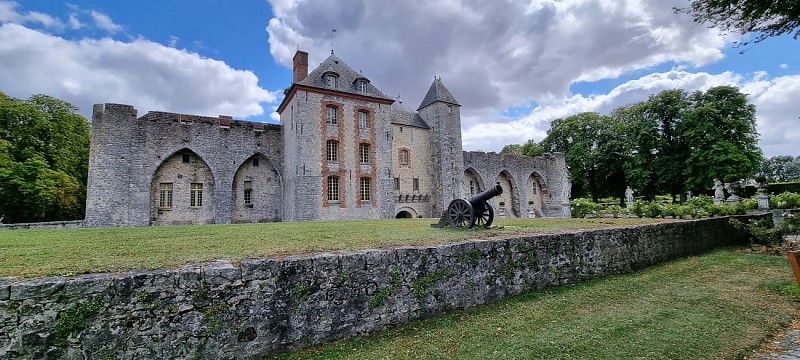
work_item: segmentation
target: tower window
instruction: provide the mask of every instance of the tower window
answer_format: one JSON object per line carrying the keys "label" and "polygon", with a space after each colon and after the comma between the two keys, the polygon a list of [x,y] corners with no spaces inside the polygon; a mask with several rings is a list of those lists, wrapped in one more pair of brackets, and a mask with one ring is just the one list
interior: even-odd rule
{"label": "tower window", "polygon": [[191,155],[189,154],[183,154],[182,157],[182,162],[185,163],[189,163],[190,161]]}
{"label": "tower window", "polygon": [[339,201],[339,178],[336,176],[329,176],[327,179],[328,201]]}
{"label": "tower window", "polygon": [[368,112],[364,111],[359,111],[358,114],[358,120],[359,128],[361,129],[365,129],[369,128]]}
{"label": "tower window", "polygon": [[334,140],[328,140],[326,144],[326,158],[328,162],[338,162],[338,141]]}
{"label": "tower window", "polygon": [[370,178],[361,178],[360,181],[360,200],[363,201],[369,201],[370,199]]}
{"label": "tower window", "polygon": [[173,190],[173,183],[159,183],[159,208],[172,208]]}
{"label": "tower window", "polygon": [[394,190],[399,191],[400,189],[400,179],[399,177],[395,177],[394,180]]}
{"label": "tower window", "polygon": [[413,191],[419,191],[419,179],[417,178],[413,178]]}
{"label": "tower window", "polygon": [[370,145],[366,143],[363,143],[359,144],[359,150],[360,160],[361,164],[369,164],[370,160],[370,154],[369,156],[370,149]]}
{"label": "tower window", "polygon": [[401,165],[408,165],[409,161],[409,151],[406,149],[401,149],[399,153],[399,161]]}
{"label": "tower window", "polygon": [[337,108],[334,106],[327,106],[326,110],[327,114],[326,120],[327,124],[336,125],[338,125],[337,112]]}
{"label": "tower window", "polygon": [[203,183],[191,183],[190,188],[190,207],[202,207],[202,201]]}
{"label": "tower window", "polygon": [[256,167],[260,165],[259,162],[259,158],[253,158],[252,160],[252,164],[255,168]]}

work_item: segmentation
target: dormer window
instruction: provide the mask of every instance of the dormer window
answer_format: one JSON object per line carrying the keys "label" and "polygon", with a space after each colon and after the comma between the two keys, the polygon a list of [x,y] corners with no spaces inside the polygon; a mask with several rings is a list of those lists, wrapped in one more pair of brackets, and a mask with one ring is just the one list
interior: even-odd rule
{"label": "dormer window", "polygon": [[338,76],[335,72],[330,71],[326,72],[325,72],[323,76],[326,86],[332,88],[336,88],[338,84]]}
{"label": "dormer window", "polygon": [[369,82],[369,80],[363,77],[358,77],[355,81],[356,88],[357,92],[364,93],[366,93],[368,88],[367,85]]}

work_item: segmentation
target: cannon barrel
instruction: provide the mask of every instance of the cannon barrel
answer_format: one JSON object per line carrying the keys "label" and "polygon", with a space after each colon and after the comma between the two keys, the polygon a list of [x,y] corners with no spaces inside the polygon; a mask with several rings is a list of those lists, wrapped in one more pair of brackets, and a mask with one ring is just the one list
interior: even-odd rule
{"label": "cannon barrel", "polygon": [[493,197],[497,196],[503,193],[503,188],[497,184],[469,198],[467,201],[474,206],[484,203],[489,199]]}

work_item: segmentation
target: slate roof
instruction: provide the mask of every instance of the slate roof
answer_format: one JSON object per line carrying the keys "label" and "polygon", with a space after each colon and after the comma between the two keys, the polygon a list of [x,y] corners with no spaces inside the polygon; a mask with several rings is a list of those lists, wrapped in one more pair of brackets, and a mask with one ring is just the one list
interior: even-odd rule
{"label": "slate roof", "polygon": [[[330,89],[358,95],[364,95],[379,98],[393,100],[384,94],[369,82],[369,80],[362,74],[354,70],[336,56],[332,54],[315,69],[304,79],[296,83],[298,84],[326,89]],[[337,86],[335,89],[328,87],[323,75],[328,72],[335,72],[338,76]],[[367,81],[367,89],[366,93],[357,91],[355,80],[360,78]]]}
{"label": "slate roof", "polygon": [[461,106],[458,102],[444,85],[440,78],[435,78],[435,79],[417,110],[421,109],[435,102],[439,101],[451,104]]}
{"label": "slate roof", "polygon": [[418,113],[405,106],[401,101],[397,100],[391,105],[391,111],[390,120],[392,124],[416,127],[424,129],[429,129],[428,124],[420,117]]}

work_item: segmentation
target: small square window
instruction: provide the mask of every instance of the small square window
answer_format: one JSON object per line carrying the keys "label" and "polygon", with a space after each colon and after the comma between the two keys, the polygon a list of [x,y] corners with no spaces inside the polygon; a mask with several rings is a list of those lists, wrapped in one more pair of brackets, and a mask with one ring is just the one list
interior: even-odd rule
{"label": "small square window", "polygon": [[189,154],[182,154],[182,162],[185,163],[189,163],[191,158],[191,155]]}
{"label": "small square window", "polygon": [[255,167],[260,166],[259,162],[259,158],[253,158],[252,161],[252,165]]}

